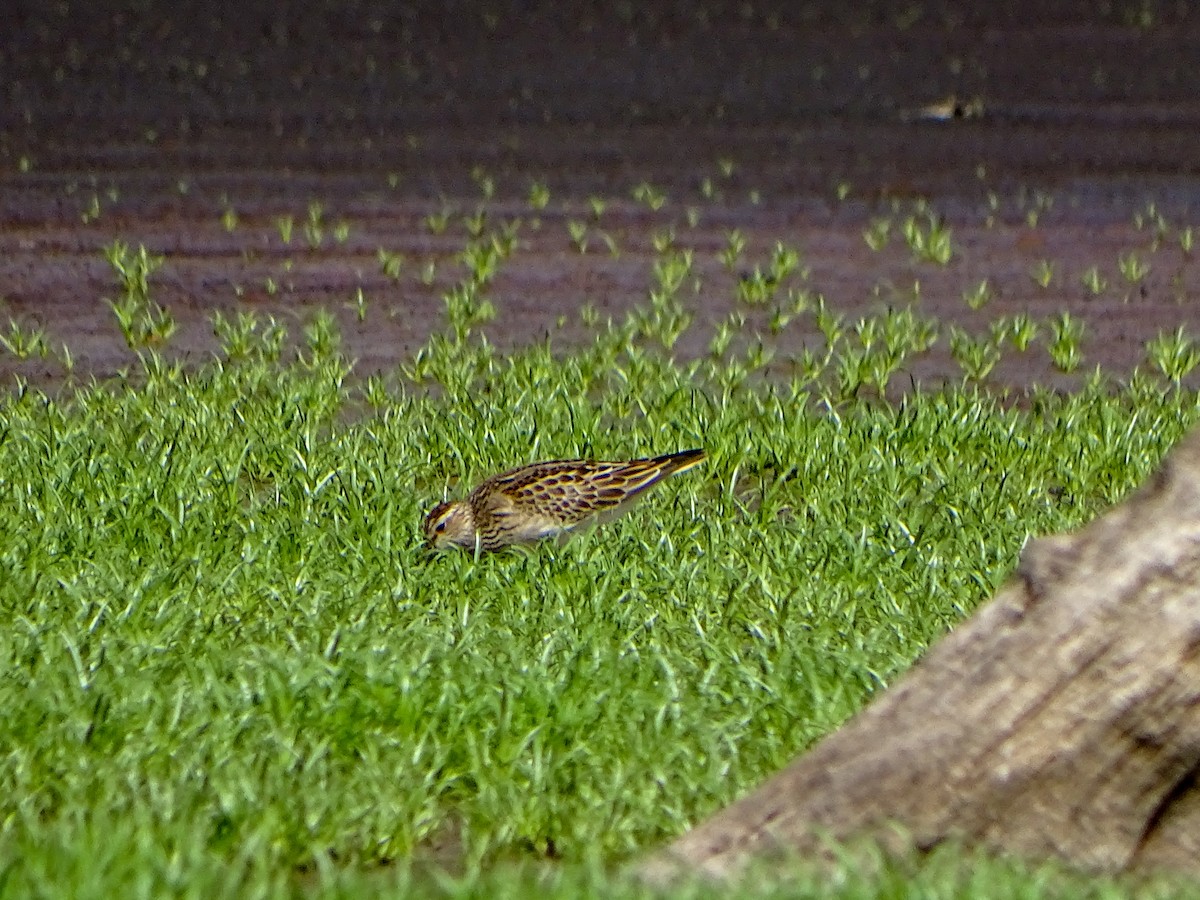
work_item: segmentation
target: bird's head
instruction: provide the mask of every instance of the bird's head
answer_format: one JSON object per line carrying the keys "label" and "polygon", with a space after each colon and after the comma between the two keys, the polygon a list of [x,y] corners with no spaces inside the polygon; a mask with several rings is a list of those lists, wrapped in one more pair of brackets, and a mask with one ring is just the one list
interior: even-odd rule
{"label": "bird's head", "polygon": [[469,548],[474,547],[476,540],[475,526],[469,505],[461,501],[439,503],[429,512],[424,522],[423,528],[427,543],[433,549],[441,549],[451,545],[457,545]]}

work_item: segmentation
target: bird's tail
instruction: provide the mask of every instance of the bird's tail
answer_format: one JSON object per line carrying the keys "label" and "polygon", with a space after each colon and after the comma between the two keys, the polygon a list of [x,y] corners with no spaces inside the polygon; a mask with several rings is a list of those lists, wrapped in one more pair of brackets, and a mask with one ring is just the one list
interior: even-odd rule
{"label": "bird's tail", "polygon": [[631,497],[644,491],[670,476],[694,467],[705,460],[707,454],[702,450],[690,450],[632,462],[620,474],[625,483],[625,491]]}
{"label": "bird's tail", "polygon": [[665,455],[654,458],[651,462],[657,467],[662,467],[662,477],[684,471],[694,467],[705,461],[707,455],[705,451],[700,449],[693,449]]}

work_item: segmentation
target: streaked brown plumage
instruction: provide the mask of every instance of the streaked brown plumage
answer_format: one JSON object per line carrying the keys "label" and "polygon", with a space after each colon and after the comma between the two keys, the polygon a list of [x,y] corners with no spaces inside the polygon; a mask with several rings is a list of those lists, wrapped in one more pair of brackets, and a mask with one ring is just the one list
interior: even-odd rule
{"label": "streaked brown plumage", "polygon": [[659,457],[620,462],[581,460],[548,461],[520,467],[490,478],[478,485],[465,500],[440,503],[425,517],[424,532],[429,545],[435,549],[453,545],[492,552],[513,544],[530,542],[559,535],[594,519],[615,515],[664,478],[700,464],[706,456],[703,450],[691,450]]}

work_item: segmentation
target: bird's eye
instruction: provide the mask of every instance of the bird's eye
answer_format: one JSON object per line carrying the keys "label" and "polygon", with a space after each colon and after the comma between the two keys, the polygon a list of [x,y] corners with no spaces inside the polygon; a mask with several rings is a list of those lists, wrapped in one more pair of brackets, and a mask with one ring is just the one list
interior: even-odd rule
{"label": "bird's eye", "polygon": [[442,520],[437,523],[434,530],[438,533],[444,532],[446,528],[446,521]]}

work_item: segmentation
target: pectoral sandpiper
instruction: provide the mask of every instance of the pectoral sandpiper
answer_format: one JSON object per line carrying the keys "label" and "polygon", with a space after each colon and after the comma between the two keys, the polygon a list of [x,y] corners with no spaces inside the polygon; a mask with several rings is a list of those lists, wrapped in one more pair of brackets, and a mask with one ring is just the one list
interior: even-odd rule
{"label": "pectoral sandpiper", "polygon": [[649,488],[671,475],[700,464],[706,456],[703,450],[691,450],[662,456],[622,462],[582,460],[546,461],[520,467],[485,480],[462,501],[443,502],[432,509],[424,521],[424,532],[430,547],[438,548],[454,545],[470,549],[494,551],[513,544],[530,542],[563,534],[587,522],[619,514]]}

